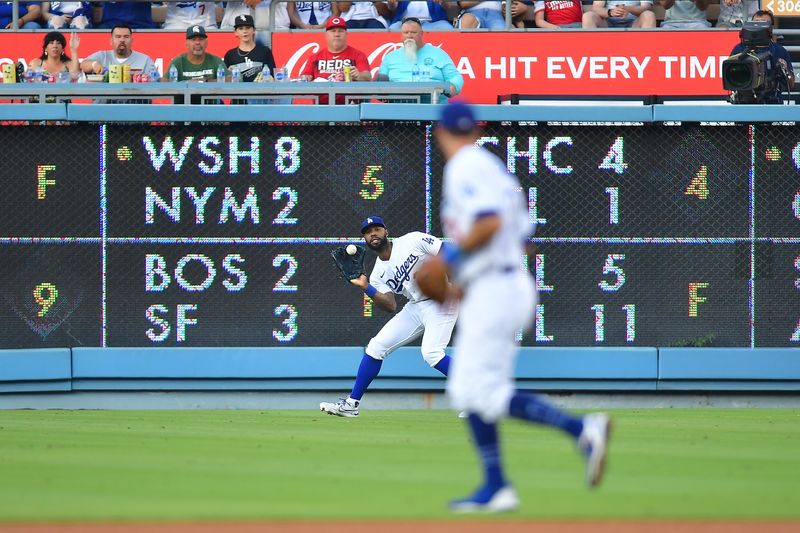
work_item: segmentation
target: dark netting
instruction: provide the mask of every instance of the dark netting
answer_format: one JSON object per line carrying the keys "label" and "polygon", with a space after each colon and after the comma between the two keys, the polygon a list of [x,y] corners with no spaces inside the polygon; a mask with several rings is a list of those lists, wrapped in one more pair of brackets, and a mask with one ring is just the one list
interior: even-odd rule
{"label": "dark netting", "polygon": [[[0,213],[0,316],[3,347],[88,346],[362,346],[390,318],[338,277],[328,252],[339,243],[360,242],[359,223],[369,213],[383,216],[393,237],[418,229],[441,235],[438,212],[444,163],[425,123],[378,123],[369,125],[136,125],[26,126],[0,129],[0,138],[9,153],[2,175],[4,193]],[[540,305],[535,330],[522,336],[525,345],[750,346],[753,334],[757,346],[787,346],[799,343],[798,320],[800,194],[797,179],[800,157],[794,128],[777,126],[722,126],[506,125],[487,123],[482,143],[502,158],[519,178],[538,226],[528,267],[540,280]]]}

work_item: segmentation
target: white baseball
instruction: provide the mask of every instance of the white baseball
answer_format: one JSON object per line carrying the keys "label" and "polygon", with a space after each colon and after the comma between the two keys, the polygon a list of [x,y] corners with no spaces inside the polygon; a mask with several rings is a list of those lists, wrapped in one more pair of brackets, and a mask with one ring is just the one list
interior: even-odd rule
{"label": "white baseball", "polygon": [[355,245],[351,244],[346,247],[346,251],[348,255],[355,255],[357,251],[357,247]]}

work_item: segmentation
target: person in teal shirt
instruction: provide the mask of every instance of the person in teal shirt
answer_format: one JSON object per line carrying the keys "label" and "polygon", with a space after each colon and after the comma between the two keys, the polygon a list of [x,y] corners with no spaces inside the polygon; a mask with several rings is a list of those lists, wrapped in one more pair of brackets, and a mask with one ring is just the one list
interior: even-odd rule
{"label": "person in teal shirt", "polygon": [[422,26],[419,20],[413,17],[408,17],[402,21],[400,30],[403,42],[403,47],[388,54],[384,57],[376,77],[376,81],[404,82],[418,81],[413,78],[412,71],[419,68],[420,81],[443,82],[449,86],[440,98],[439,103],[446,103],[448,98],[460,93],[463,87],[464,81],[462,74],[457,70],[453,61],[446,52],[436,46],[424,44]]}

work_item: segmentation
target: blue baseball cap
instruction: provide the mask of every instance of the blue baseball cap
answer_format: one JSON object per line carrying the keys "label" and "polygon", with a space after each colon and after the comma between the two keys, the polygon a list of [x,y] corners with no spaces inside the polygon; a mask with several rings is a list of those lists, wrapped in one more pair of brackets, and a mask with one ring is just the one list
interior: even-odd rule
{"label": "blue baseball cap", "polygon": [[445,105],[442,109],[439,125],[449,132],[460,134],[466,134],[472,132],[477,126],[471,106],[461,101],[456,101]]}
{"label": "blue baseball cap", "polygon": [[377,225],[385,228],[384,222],[382,218],[377,216],[369,216],[362,221],[361,230],[362,236],[369,227]]}

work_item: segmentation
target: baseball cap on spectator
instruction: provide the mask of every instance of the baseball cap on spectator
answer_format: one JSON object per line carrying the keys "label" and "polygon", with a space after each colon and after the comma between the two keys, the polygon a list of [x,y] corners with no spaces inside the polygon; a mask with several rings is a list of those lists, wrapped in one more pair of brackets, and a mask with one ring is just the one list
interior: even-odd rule
{"label": "baseball cap on spectator", "polygon": [[341,28],[347,30],[347,23],[343,18],[339,17],[334,17],[329,19],[326,25],[326,31],[336,28]]}
{"label": "baseball cap on spectator", "polygon": [[446,130],[452,133],[459,134],[466,134],[472,132],[477,126],[471,106],[461,101],[457,101],[445,105],[442,109],[439,125]]}
{"label": "baseball cap on spectator", "polygon": [[254,20],[252,16],[245,14],[240,14],[235,19],[234,28],[245,27],[254,27]]}
{"label": "baseball cap on spectator", "polygon": [[199,25],[194,25],[187,28],[186,33],[186,39],[191,39],[197,37],[208,38],[204,27]]}
{"label": "baseball cap on spectator", "polygon": [[372,226],[376,226],[385,227],[384,221],[381,217],[375,216],[368,216],[362,223],[361,227],[361,231],[362,235],[365,233],[368,228]]}

